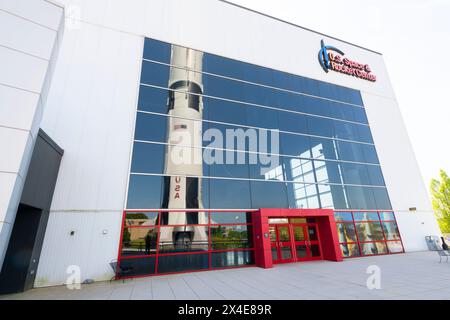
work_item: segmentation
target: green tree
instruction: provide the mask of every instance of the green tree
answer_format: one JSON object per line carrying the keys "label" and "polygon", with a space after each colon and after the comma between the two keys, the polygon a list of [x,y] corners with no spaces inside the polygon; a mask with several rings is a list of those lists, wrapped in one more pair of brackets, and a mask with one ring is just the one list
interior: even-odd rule
{"label": "green tree", "polygon": [[432,197],[432,202],[433,208],[441,230],[444,233],[450,233],[450,178],[444,170],[440,170],[440,180],[432,179],[430,186]]}

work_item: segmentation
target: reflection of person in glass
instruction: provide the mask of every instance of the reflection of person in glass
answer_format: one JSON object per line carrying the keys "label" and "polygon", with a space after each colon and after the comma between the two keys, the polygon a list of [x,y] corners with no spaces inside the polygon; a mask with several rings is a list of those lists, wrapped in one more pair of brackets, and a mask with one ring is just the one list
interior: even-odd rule
{"label": "reflection of person in glass", "polygon": [[151,242],[152,238],[150,234],[150,230],[145,237],[145,254],[148,255],[150,254],[151,246]]}
{"label": "reflection of person in glass", "polygon": [[190,70],[202,71],[203,59],[203,53],[193,50],[172,45],[170,76],[169,80],[168,119],[167,146],[165,155],[164,182],[164,194],[162,208],[173,209],[181,209],[180,212],[162,213],[161,225],[169,225],[174,227],[161,228],[159,241],[162,249],[171,250],[172,246],[175,250],[185,248],[189,242],[197,249],[203,250],[207,249],[207,233],[205,227],[191,226],[182,226],[186,225],[207,224],[207,216],[201,212],[187,212],[182,209],[197,209],[202,208],[201,182],[202,171],[202,125],[203,103],[202,99],[203,87],[202,73]]}

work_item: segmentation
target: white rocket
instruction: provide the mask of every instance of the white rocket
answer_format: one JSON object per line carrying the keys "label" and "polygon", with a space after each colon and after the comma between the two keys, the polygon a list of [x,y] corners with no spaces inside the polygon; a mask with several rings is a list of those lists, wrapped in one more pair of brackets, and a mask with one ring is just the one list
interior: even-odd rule
{"label": "white rocket", "polygon": [[[165,177],[164,184],[164,195],[162,208],[173,209],[203,209],[202,203],[201,178],[203,174],[202,151],[202,125],[203,103],[201,94],[203,93],[202,69],[203,63],[203,53],[193,50],[172,45],[169,85],[170,89],[168,103],[168,126],[164,173]],[[161,228],[160,243],[163,247],[173,248],[180,248],[190,243],[195,243],[195,249],[208,249],[207,243],[208,235],[206,227],[191,226],[187,227],[182,226],[178,227],[169,227]],[[163,213],[161,225],[208,224],[208,215],[204,212],[187,212],[182,210],[178,212]],[[178,69],[172,66],[181,66]]]}

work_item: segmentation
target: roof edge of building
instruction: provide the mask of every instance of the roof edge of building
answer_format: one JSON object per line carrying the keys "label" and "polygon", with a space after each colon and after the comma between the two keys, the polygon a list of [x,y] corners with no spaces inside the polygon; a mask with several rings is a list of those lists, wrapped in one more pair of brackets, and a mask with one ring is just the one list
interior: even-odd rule
{"label": "roof edge of building", "polygon": [[383,54],[374,50],[355,44],[338,38],[313,30],[279,18],[270,15],[250,8],[243,6],[227,0],[217,0],[219,1],[239,8],[245,10],[258,14],[277,21],[280,22],[308,31],[339,41],[348,44],[362,49],[379,55],[383,55]]}

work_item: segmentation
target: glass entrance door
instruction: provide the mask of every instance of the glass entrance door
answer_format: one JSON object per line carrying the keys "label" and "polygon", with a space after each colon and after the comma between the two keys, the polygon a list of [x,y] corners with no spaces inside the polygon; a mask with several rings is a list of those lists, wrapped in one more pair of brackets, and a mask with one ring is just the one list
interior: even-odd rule
{"label": "glass entrance door", "polygon": [[291,229],[289,224],[280,224],[278,225],[271,225],[269,226],[271,246],[273,263],[284,263],[291,262],[295,261],[294,255],[292,249],[291,233]]}
{"label": "glass entrance door", "polygon": [[312,223],[306,224],[291,224],[293,230],[296,261],[302,261],[318,260],[322,259],[322,257],[317,226],[316,224]]}

